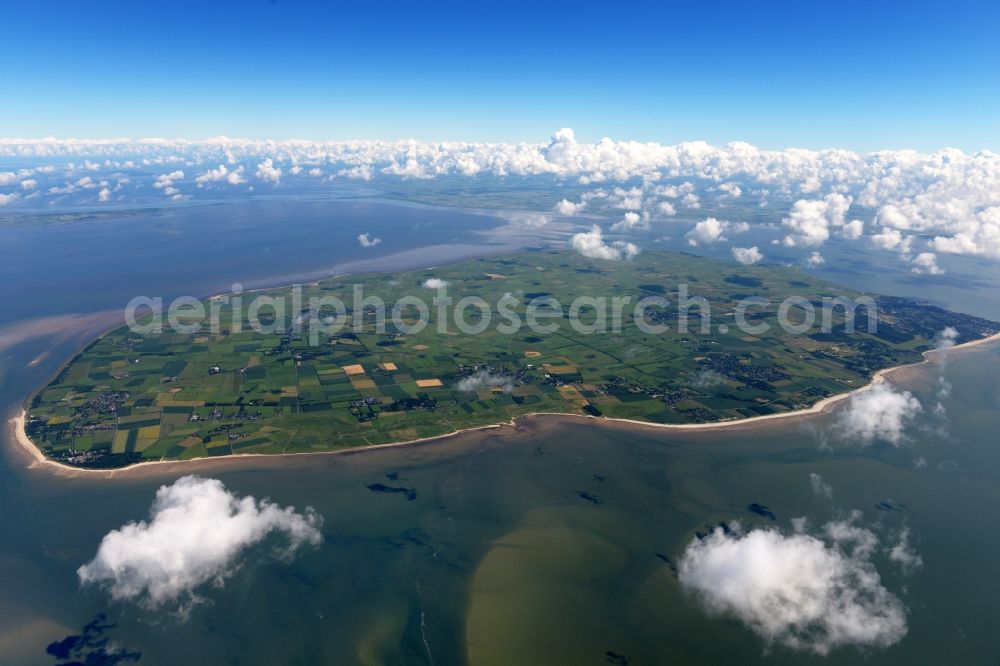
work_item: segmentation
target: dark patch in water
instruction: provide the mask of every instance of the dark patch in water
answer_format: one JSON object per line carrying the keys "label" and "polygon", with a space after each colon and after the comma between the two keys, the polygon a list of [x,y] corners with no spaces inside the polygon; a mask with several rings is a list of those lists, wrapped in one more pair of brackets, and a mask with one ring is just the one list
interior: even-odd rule
{"label": "dark patch in water", "polygon": [[47,646],[46,653],[54,658],[62,666],[111,666],[127,662],[139,662],[142,653],[127,650],[111,643],[111,639],[106,634],[108,630],[114,628],[115,624],[106,622],[106,615],[102,613],[84,627],[81,634],[68,636]]}
{"label": "dark patch in water", "polygon": [[630,663],[628,657],[610,650],[605,653],[606,663],[612,664],[616,666],[626,666]]}
{"label": "dark patch in water", "polygon": [[399,479],[399,472],[390,472],[385,475],[387,479],[394,481]]}
{"label": "dark patch in water", "polygon": [[584,490],[577,493],[579,497],[596,505],[604,504],[604,500],[598,496]]}
{"label": "dark patch in water", "polygon": [[664,562],[670,570],[675,578],[677,577],[678,573],[677,567],[673,560],[667,554],[657,552],[656,556]]}
{"label": "dark patch in water", "polygon": [[711,534],[718,528],[726,535],[731,535],[735,533],[733,531],[726,522],[721,521],[716,525],[707,524],[704,526],[706,530],[705,532],[699,531],[695,531],[695,535],[698,540],[703,540]]}
{"label": "dark patch in water", "polygon": [[888,511],[903,512],[903,507],[906,505],[896,505],[891,499],[887,499],[879,502],[874,505],[877,510],[884,511]]}
{"label": "dark patch in water", "polygon": [[754,502],[747,506],[747,510],[752,513],[772,520],[776,520],[776,515],[765,505]]}
{"label": "dark patch in water", "polygon": [[597,474],[593,474],[593,478],[595,481],[603,483],[605,481],[605,477],[603,475]]}
{"label": "dark patch in water", "polygon": [[417,495],[416,489],[404,487],[390,486],[380,483],[368,484],[367,487],[370,491],[377,493],[396,494],[403,494],[409,502],[416,499]]}

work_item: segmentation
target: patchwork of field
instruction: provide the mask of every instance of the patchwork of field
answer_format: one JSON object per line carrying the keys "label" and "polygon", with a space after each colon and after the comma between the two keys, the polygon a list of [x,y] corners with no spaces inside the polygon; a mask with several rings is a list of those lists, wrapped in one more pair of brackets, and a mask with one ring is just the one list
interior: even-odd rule
{"label": "patchwork of field", "polygon": [[[220,324],[201,316],[181,318],[190,330],[140,334],[121,327],[95,340],[30,401],[27,434],[47,455],[80,466],[118,466],[145,459],[178,459],[246,453],[285,453],[339,449],[412,440],[509,420],[531,412],[577,413],[664,423],[702,423],[786,412],[865,384],[877,369],[917,361],[945,325],[957,328],[960,342],[997,331],[997,324],[903,299],[880,299],[876,334],[866,333],[867,315],[861,310],[854,333],[844,333],[842,310],[836,313],[833,333],[788,334],[777,325],[777,303],[794,294],[816,304],[824,298],[858,296],[796,270],[765,266],[739,267],[681,253],[648,252],[628,262],[607,262],[559,252],[540,252],[470,261],[442,268],[396,274],[341,277],[301,287],[301,299],[281,313],[266,305],[256,311],[266,331],[251,330],[252,294],[244,294],[238,306],[219,298],[204,304]],[[437,292],[422,285],[430,278],[446,281],[452,301],[476,295],[490,304],[490,324],[477,334],[460,332],[448,307],[446,332],[440,331],[441,313],[430,301]],[[578,297],[628,298],[619,332],[580,332],[568,323],[570,304]],[[391,304],[406,296],[419,296],[429,303],[429,324],[421,331],[410,330],[418,311],[408,306],[379,326],[378,305],[356,303],[355,290]],[[692,307],[689,333],[678,332],[678,284],[711,305],[711,333],[701,334],[698,308]],[[768,332],[749,336],[733,321],[736,302],[749,296],[768,298],[773,306],[750,308],[747,321],[771,324]],[[647,324],[668,326],[666,332],[643,332],[635,323],[634,303],[651,296],[670,300],[639,314]],[[512,331],[497,324],[526,319],[529,302],[540,324],[557,328],[543,334],[525,325]],[[487,314],[468,306],[463,319],[469,325],[483,324]],[[291,302],[291,287],[256,293]],[[586,305],[579,316],[584,325],[595,323],[598,311]],[[328,297],[324,304],[310,309],[309,298]],[[328,304],[333,296],[346,305],[343,311]]]}

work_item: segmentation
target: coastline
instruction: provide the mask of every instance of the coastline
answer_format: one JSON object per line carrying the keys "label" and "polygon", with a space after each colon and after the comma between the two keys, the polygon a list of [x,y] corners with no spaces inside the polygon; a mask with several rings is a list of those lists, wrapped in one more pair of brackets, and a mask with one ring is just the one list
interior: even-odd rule
{"label": "coastline", "polygon": [[520,420],[534,418],[553,419],[593,419],[612,426],[645,428],[659,430],[688,431],[714,431],[756,426],[764,422],[786,419],[796,419],[827,412],[833,407],[857,394],[883,382],[894,373],[944,360],[945,355],[1000,341],[1000,332],[993,335],[961,344],[944,350],[936,349],[923,352],[923,360],[916,363],[882,369],[874,373],[870,383],[852,390],[827,397],[806,408],[785,412],[719,422],[682,424],[664,424],[638,420],[556,412],[534,412],[520,416],[509,421],[462,429],[444,434],[404,441],[327,451],[273,454],[247,453],[216,457],[205,457],[186,460],[152,460],[112,469],[93,469],[76,467],[47,458],[25,432],[26,410],[22,407],[20,413],[7,420],[12,427],[14,440],[31,461],[27,469],[45,469],[60,476],[102,475],[108,478],[145,472],[160,466],[177,466],[186,469],[210,462],[219,464],[242,459],[266,459],[354,454],[381,449],[412,446],[453,438],[467,433],[512,427],[516,428]]}

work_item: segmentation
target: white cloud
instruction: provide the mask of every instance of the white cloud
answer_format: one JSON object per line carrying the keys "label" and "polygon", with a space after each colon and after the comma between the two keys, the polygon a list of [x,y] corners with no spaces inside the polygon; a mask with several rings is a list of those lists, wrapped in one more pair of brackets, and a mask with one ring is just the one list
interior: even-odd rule
{"label": "white cloud", "polygon": [[727,195],[731,197],[736,198],[740,197],[742,193],[741,188],[735,183],[727,182],[719,185],[718,189]]}
{"label": "white cloud", "polygon": [[923,563],[922,557],[915,551],[909,541],[910,535],[909,527],[905,527],[901,530],[898,542],[892,546],[889,552],[889,559],[899,565],[905,574],[909,574],[922,567]]}
{"label": "white cloud", "polygon": [[724,234],[731,233],[736,234],[743,233],[749,230],[749,225],[744,222],[733,223],[713,217],[709,217],[695,225],[695,226],[686,236],[690,245],[695,246],[702,244],[710,244],[727,240]]}
{"label": "white cloud", "polygon": [[877,440],[884,440],[898,446],[902,441],[906,424],[914,418],[922,409],[921,402],[908,391],[896,391],[887,382],[880,382],[852,395],[845,409],[840,410],[834,428],[839,435],[846,439],[855,440],[863,444],[869,444]]}
{"label": "white cloud", "polygon": [[935,338],[936,349],[939,351],[945,351],[955,346],[959,335],[957,329],[948,325],[938,333]]}
{"label": "white cloud", "polygon": [[20,185],[23,190],[35,189],[38,185],[38,181],[34,179],[26,179],[21,181]]}
{"label": "white cloud", "polygon": [[77,569],[81,584],[106,587],[113,599],[135,601],[150,609],[176,603],[182,609],[197,601],[196,589],[212,581],[219,585],[237,569],[244,551],[271,534],[281,534],[288,543],[278,554],[288,557],[303,545],[319,546],[321,518],[309,507],[303,513],[249,496],[241,497],[226,489],[221,481],[186,475],[169,486],[161,486],[152,504],[148,521],[131,522],[105,535],[93,560]]}
{"label": "white cloud", "polygon": [[239,165],[235,170],[231,170],[221,163],[216,169],[210,169],[200,174],[195,178],[195,182],[199,188],[209,183],[218,182],[225,182],[231,185],[237,185],[247,182],[243,177],[244,167]]}
{"label": "white cloud", "polygon": [[445,280],[438,278],[429,278],[423,282],[422,287],[430,289],[439,289],[448,286],[449,283]]}
{"label": "white cloud", "polygon": [[576,233],[571,238],[571,247],[585,257],[608,260],[631,259],[640,252],[640,248],[632,243],[618,240],[607,244],[604,240],[601,229],[598,225],[594,225],[589,232]]}
{"label": "white cloud", "polygon": [[690,381],[690,385],[694,388],[701,389],[706,389],[724,384],[726,380],[721,374],[710,369],[703,369]]}
{"label": "white cloud", "polygon": [[913,258],[911,271],[916,274],[922,274],[939,275],[946,272],[937,265],[937,258],[935,254],[930,252],[922,252]]}
{"label": "white cloud", "polygon": [[677,212],[675,207],[672,203],[664,201],[659,203],[657,207],[660,214],[668,217],[675,216]]}
{"label": "white cloud", "polygon": [[863,220],[855,219],[844,224],[840,231],[840,235],[844,238],[850,240],[857,240],[864,234],[864,225]]}
{"label": "white cloud", "polygon": [[100,202],[106,202],[110,201],[111,191],[109,188],[105,186],[99,191],[98,200]]}
{"label": "white cloud", "polygon": [[257,165],[255,176],[260,180],[272,183],[278,183],[282,174],[282,172],[280,168],[274,166],[272,158],[267,158]]}
{"label": "white cloud", "polygon": [[497,388],[506,393],[510,393],[513,389],[513,381],[511,377],[506,375],[492,373],[486,370],[481,370],[460,380],[456,385],[457,390],[465,392],[476,392],[483,389],[490,389]]}
{"label": "white cloud", "polygon": [[912,236],[905,235],[897,229],[887,227],[883,227],[880,233],[874,234],[870,237],[873,243],[878,248],[890,251],[897,251],[901,254],[905,255],[909,255],[912,245]]}
{"label": "white cloud", "polygon": [[826,261],[822,254],[817,251],[813,251],[810,255],[805,261],[806,266],[809,268],[817,268],[822,265],[826,263]]}
{"label": "white cloud", "polygon": [[578,203],[571,202],[565,198],[561,200],[554,206],[554,210],[559,214],[563,216],[573,216],[583,211],[586,207],[586,202],[582,201]]}
{"label": "white cloud", "polygon": [[649,222],[647,217],[633,211],[629,211],[624,215],[622,220],[612,225],[612,231],[622,231],[645,230],[649,228]]}
{"label": "white cloud", "polygon": [[[184,172],[180,170],[176,170],[172,172],[158,175],[155,182],[153,183],[153,187],[161,190],[166,195],[171,197],[175,200],[178,200],[179,190],[174,187],[173,181],[184,178]],[[89,185],[82,185],[81,186],[86,187]],[[82,183],[78,182],[78,185]]]}
{"label": "white cloud", "polygon": [[[830,227],[844,227],[846,214],[852,202],[851,198],[838,193],[833,193],[819,200],[799,200],[794,203],[788,217],[783,219],[783,224],[792,232],[784,237],[784,244],[789,247],[802,246],[818,246],[826,242],[830,236]],[[856,227],[851,226],[851,234],[855,231]]]}
{"label": "white cloud", "polygon": [[346,177],[350,179],[368,181],[372,179],[374,175],[373,168],[369,165],[360,165],[347,169],[342,169],[337,172],[337,176]]}
{"label": "white cloud", "polygon": [[747,248],[737,247],[730,248],[735,259],[740,263],[746,265],[751,265],[759,262],[765,257],[759,250],[757,246]]}
{"label": "white cloud", "polygon": [[[990,151],[968,154],[950,148],[926,155],[909,149],[860,153],[847,150],[763,150],[741,141],[718,146],[696,141],[670,145],[604,139],[595,143],[580,143],[571,130],[561,129],[545,142],[505,144],[452,141],[277,141],[219,138],[200,141],[155,139],[127,140],[0,139],[0,158],[38,160],[53,158],[72,165],[71,171],[143,169],[142,177],[150,166],[254,163],[264,165],[262,177],[278,176],[277,162],[330,165],[330,171],[346,177],[370,179],[375,175],[428,178],[450,175],[508,177],[546,176],[586,183],[619,183],[622,194],[608,195],[608,206],[653,213],[664,203],[690,208],[700,205],[699,188],[717,187],[718,192],[735,192],[734,182],[763,202],[772,193],[770,208],[780,199],[804,192],[788,214],[784,239],[797,246],[818,247],[833,235],[855,240],[865,233],[865,224],[901,233],[896,246],[927,238],[930,251],[1000,259],[1000,157]],[[842,220],[842,203],[849,200],[863,209],[876,211],[874,220]],[[0,172],[0,187],[25,177],[14,170]],[[70,193],[69,186],[49,192],[53,195]],[[901,259],[908,261],[910,248],[904,246]],[[623,185],[640,181],[641,187]]]}
{"label": "white cloud", "polygon": [[512,212],[500,213],[501,216],[508,220],[511,225],[519,227],[530,228],[539,228],[546,225],[551,221],[549,215],[543,213],[527,211],[516,211]]}
{"label": "white cloud", "polygon": [[814,494],[822,498],[829,499],[833,499],[833,488],[820,474],[814,473],[810,473],[809,477],[811,486]]}
{"label": "white cloud", "polygon": [[11,204],[17,201],[21,198],[21,194],[14,192],[16,193],[4,194],[0,193],[0,206],[3,206]]}
{"label": "white cloud", "polygon": [[368,248],[373,247],[381,243],[381,238],[374,238],[370,237],[368,233],[363,233],[358,235],[357,239],[359,243],[362,247]]}
{"label": "white cloud", "polygon": [[681,203],[685,206],[689,208],[695,209],[700,208],[700,197],[696,194],[692,193],[688,193],[681,198]]}
{"label": "white cloud", "polygon": [[786,535],[774,529],[753,529],[745,533],[737,526],[731,534],[718,527],[704,539],[695,539],[688,545],[679,562],[678,576],[682,586],[695,594],[709,612],[735,617],[770,644],[777,643],[793,649],[825,655],[835,648],[846,646],[885,648],[901,640],[907,631],[905,608],[899,599],[883,586],[879,575],[870,559],[877,544],[875,535],[848,522],[827,523],[820,538],[804,533],[804,521],[798,521],[794,533]]}

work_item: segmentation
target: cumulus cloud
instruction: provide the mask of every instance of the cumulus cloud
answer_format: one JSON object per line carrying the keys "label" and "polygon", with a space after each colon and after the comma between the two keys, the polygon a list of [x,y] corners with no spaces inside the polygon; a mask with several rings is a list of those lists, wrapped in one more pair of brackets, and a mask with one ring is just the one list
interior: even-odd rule
{"label": "cumulus cloud", "polygon": [[547,225],[550,221],[549,215],[542,213],[527,211],[513,211],[499,214],[504,218],[513,226],[525,228],[538,228]]}
{"label": "cumulus cloud", "polygon": [[873,245],[881,249],[892,251],[897,251],[905,255],[909,255],[912,245],[912,236],[908,236],[896,229],[885,227],[878,233],[872,234],[871,239]]}
{"label": "cumulus cloud", "polygon": [[274,166],[272,158],[267,158],[257,165],[255,176],[261,181],[273,183],[278,183],[282,174],[282,172],[280,168]]}
{"label": "cumulus cloud", "polygon": [[[184,178],[184,172],[181,170],[176,170],[172,172],[158,175],[152,187],[162,190],[164,194],[173,197],[180,192],[174,185],[174,181]],[[77,182],[78,186],[85,188],[91,187],[90,178],[88,177]],[[82,182],[85,180],[89,182],[86,183]]]}
{"label": "cumulus cloud", "polygon": [[818,538],[804,532],[804,521],[797,521],[791,535],[767,527],[743,531],[738,524],[729,532],[720,527],[704,538],[692,540],[679,560],[678,577],[682,586],[694,594],[708,612],[737,618],[768,643],[823,655],[842,646],[884,648],[899,642],[907,632],[906,611],[901,601],[884,586],[871,558],[878,542],[874,534],[847,521],[827,523]]}
{"label": "cumulus cloud", "polygon": [[959,335],[957,329],[948,325],[935,336],[935,344],[938,351],[945,351],[955,346]]}
{"label": "cumulus cloud", "polygon": [[813,251],[805,261],[805,265],[809,268],[817,268],[822,265],[826,263],[825,259],[819,251]]}
{"label": "cumulus cloud", "polygon": [[35,189],[38,185],[38,181],[35,179],[26,179],[21,181],[20,185],[23,190],[28,190]]}
{"label": "cumulus cloud", "polygon": [[733,198],[737,198],[741,196],[742,192],[741,188],[736,183],[726,182],[719,185],[718,189],[727,195]]}
{"label": "cumulus cloud", "polygon": [[689,245],[696,246],[703,244],[710,244],[727,240],[726,233],[736,234],[743,233],[749,230],[749,225],[744,222],[733,223],[713,217],[709,217],[697,223],[693,229],[686,234]]}
{"label": "cumulus cloud", "polygon": [[231,170],[221,163],[216,169],[210,169],[196,176],[195,182],[198,187],[204,187],[205,184],[216,182],[225,182],[231,185],[237,185],[247,182],[243,176],[244,168],[239,165],[235,170]]}
{"label": "cumulus cloud", "polygon": [[633,211],[629,211],[624,215],[622,220],[615,223],[611,227],[613,231],[624,231],[645,230],[650,228],[648,217]]}
{"label": "cumulus cloud", "polygon": [[15,193],[4,194],[0,193],[0,206],[8,205],[14,203],[20,199],[21,195],[15,192]]}
{"label": "cumulus cloud", "polygon": [[811,486],[814,494],[822,498],[829,499],[833,499],[833,488],[820,474],[814,473],[810,473],[809,477]]}
{"label": "cumulus cloud", "polygon": [[573,216],[583,211],[586,207],[586,202],[582,201],[578,203],[571,202],[565,198],[561,200],[554,206],[554,210],[559,214],[565,216]]}
{"label": "cumulus cloud", "polygon": [[362,247],[368,248],[373,247],[381,243],[381,238],[376,238],[370,237],[368,233],[363,233],[358,235],[357,239],[359,243]]}
{"label": "cumulus cloud", "polygon": [[675,206],[670,202],[665,201],[663,202],[659,202],[657,206],[657,210],[660,215],[671,217],[671,216],[675,216],[677,212]]}
{"label": "cumulus cloud", "polygon": [[271,535],[280,535],[284,544],[276,553],[281,557],[289,557],[303,545],[319,546],[321,519],[310,507],[301,513],[290,507],[281,507],[267,500],[257,500],[251,496],[241,497],[230,491],[218,480],[186,475],[169,486],[161,486],[152,504],[148,521],[130,522],[104,536],[93,560],[79,568],[77,572],[82,585],[94,585],[106,588],[114,600],[134,601],[149,609],[176,604],[182,611],[198,601],[196,590],[210,581],[220,585],[237,569],[246,550]]}
{"label": "cumulus cloud", "polygon": [[898,446],[903,440],[905,426],[922,411],[921,402],[908,391],[897,391],[886,382],[878,382],[863,390],[852,395],[845,409],[840,410],[835,425],[836,432],[843,438],[856,441],[866,445],[878,440],[883,440]]}
{"label": "cumulus cloud", "polygon": [[937,258],[935,254],[930,252],[921,252],[913,258],[911,271],[916,274],[922,274],[939,275],[946,272],[937,265]]}
{"label": "cumulus cloud", "polygon": [[[822,199],[814,200],[799,200],[794,203],[788,217],[783,219],[783,224],[791,232],[782,240],[787,247],[821,245],[829,239],[831,227],[844,227],[846,215],[853,199],[838,193],[832,193]],[[849,233],[854,233],[855,227],[849,227]]]}
{"label": "cumulus cloud", "polygon": [[457,384],[457,390],[465,392],[474,392],[485,389],[499,389],[505,393],[510,393],[513,389],[513,379],[506,375],[493,373],[487,370],[481,370],[460,380]]}
{"label": "cumulus cloud", "polygon": [[[278,141],[219,138],[202,141],[152,139],[128,140],[0,139],[0,158],[37,161],[52,158],[72,166],[72,170],[125,170],[170,165],[258,164],[259,177],[272,182],[281,174],[274,162],[330,165],[330,171],[344,177],[370,179],[377,176],[431,178],[450,175],[508,177],[548,176],[586,184],[642,182],[642,187],[614,187],[606,205],[653,214],[662,206],[664,216],[677,207],[695,208],[702,203],[693,181],[731,197],[739,186],[742,197],[748,192],[762,202],[798,196],[786,218],[783,240],[796,246],[818,247],[833,235],[855,240],[867,232],[864,226],[869,223],[884,242],[893,242],[906,262],[912,250],[1000,258],[1000,158],[991,151],[968,154],[951,148],[927,154],[905,149],[862,153],[845,150],[763,150],[741,141],[718,146],[696,141],[672,145],[603,139],[595,143],[579,143],[571,129],[563,128],[541,143],[498,144],[456,141]],[[851,204],[875,212],[873,220],[843,219]],[[12,184],[25,177],[14,171],[0,171],[0,186]],[[68,193],[69,185],[47,193],[57,196]]]}
{"label": "cumulus cloud", "polygon": [[439,289],[448,286],[449,283],[445,280],[438,278],[429,278],[422,283],[422,287],[430,289]]}
{"label": "cumulus cloud", "polygon": [[589,232],[576,233],[571,238],[571,247],[585,257],[608,260],[631,259],[640,252],[640,248],[632,243],[618,240],[608,243],[604,241],[601,229],[598,225],[594,225]]}
{"label": "cumulus cloud", "polygon": [[737,247],[731,248],[732,255],[738,262],[744,265],[752,265],[760,262],[765,257],[759,250],[757,246],[747,248]]}
{"label": "cumulus cloud", "polygon": [[922,558],[915,550],[910,543],[910,531],[908,527],[904,527],[900,532],[898,542],[891,547],[888,555],[889,559],[899,565],[904,574],[910,574],[923,566],[923,562]]}
{"label": "cumulus cloud", "polygon": [[725,379],[721,374],[709,369],[703,369],[690,381],[690,385],[694,388],[701,389],[705,389],[720,385],[725,383]]}

